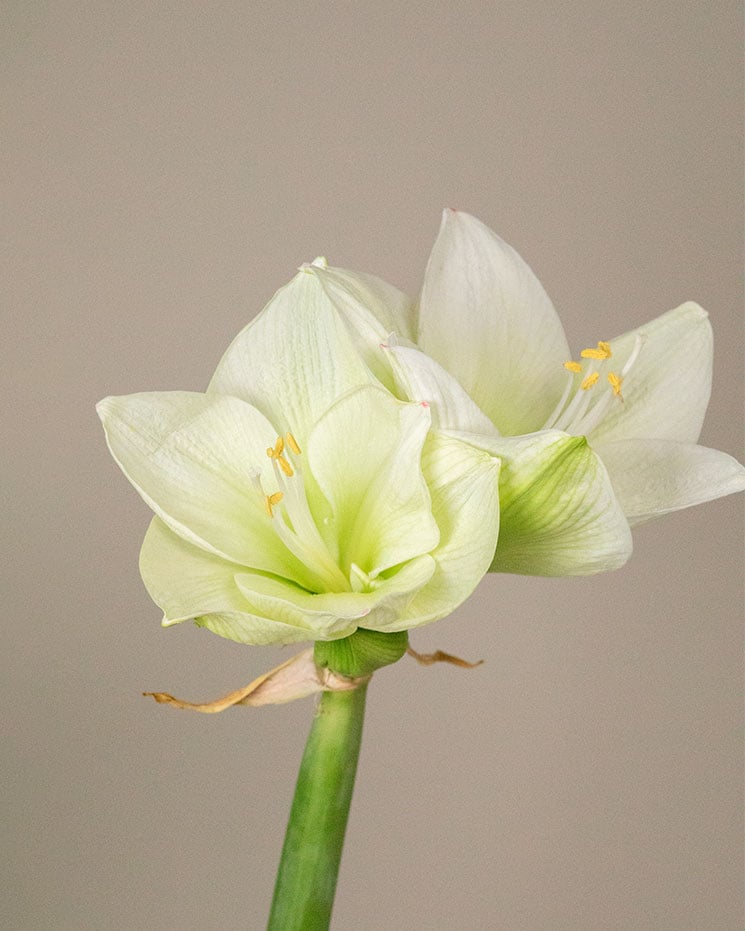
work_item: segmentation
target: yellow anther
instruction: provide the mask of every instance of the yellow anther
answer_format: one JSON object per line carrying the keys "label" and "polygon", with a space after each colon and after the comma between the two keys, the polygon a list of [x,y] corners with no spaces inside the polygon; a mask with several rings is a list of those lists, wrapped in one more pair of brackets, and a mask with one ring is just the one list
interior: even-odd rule
{"label": "yellow anther", "polygon": [[623,378],[613,372],[608,372],[607,378],[613,390],[614,395],[622,400],[623,398],[621,391]]}
{"label": "yellow anther", "polygon": [[282,455],[284,448],[284,441],[282,437],[278,437],[275,443],[274,447],[268,447],[265,452],[270,459],[279,459]]}
{"label": "yellow anther", "polygon": [[270,495],[265,495],[265,509],[269,517],[273,518],[273,506],[279,503],[283,497],[283,493],[278,491]]}
{"label": "yellow anther", "polygon": [[593,387],[597,382],[599,378],[599,373],[593,372],[586,377],[582,382],[580,386],[582,390],[587,390]]}
{"label": "yellow anther", "polygon": [[294,475],[294,471],[289,461],[285,457],[281,455],[277,455],[276,458],[279,465],[281,469],[287,477],[291,477]]}
{"label": "yellow anther", "polygon": [[297,455],[301,455],[301,450],[296,440],[291,432],[287,432],[286,437],[287,443],[292,452]]}
{"label": "yellow anther", "polygon": [[582,367],[581,363],[574,361],[567,361],[563,363],[565,369],[571,372],[575,373],[579,373],[582,371]]}
{"label": "yellow anther", "polygon": [[587,358],[599,360],[604,360],[610,358],[612,354],[610,344],[604,341],[599,341],[596,348],[587,348],[582,350],[580,354],[582,358]]}

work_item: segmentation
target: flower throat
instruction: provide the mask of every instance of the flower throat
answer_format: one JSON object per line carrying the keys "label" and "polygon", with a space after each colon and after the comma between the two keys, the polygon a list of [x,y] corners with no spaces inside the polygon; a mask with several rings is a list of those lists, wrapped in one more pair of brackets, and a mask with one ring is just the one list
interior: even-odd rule
{"label": "flower throat", "polygon": [[[564,367],[567,371],[567,381],[562,395],[557,405],[541,429],[545,430],[554,429],[574,435],[587,435],[600,424],[615,402],[624,403],[622,391],[623,382],[639,356],[643,343],[643,336],[637,335],[631,354],[619,373],[611,370],[605,363],[613,356],[610,342],[599,341],[596,347],[584,348],[579,355],[586,363],[571,360],[564,363]],[[593,391],[601,380],[602,373],[610,387]],[[577,375],[583,376],[578,384]]]}

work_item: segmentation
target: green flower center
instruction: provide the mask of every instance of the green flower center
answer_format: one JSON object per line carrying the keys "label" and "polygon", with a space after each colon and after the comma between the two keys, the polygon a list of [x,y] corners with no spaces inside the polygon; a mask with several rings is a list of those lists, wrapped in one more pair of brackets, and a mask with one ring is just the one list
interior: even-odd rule
{"label": "green flower center", "polygon": [[268,447],[266,453],[272,464],[276,490],[266,493],[257,474],[256,483],[263,497],[266,513],[273,522],[274,529],[286,547],[309,571],[316,581],[314,589],[319,592],[339,592],[352,590],[352,586],[340,568],[318,528],[307,499],[300,458],[302,454],[299,445],[291,432],[287,432],[284,437],[278,437],[273,447]]}

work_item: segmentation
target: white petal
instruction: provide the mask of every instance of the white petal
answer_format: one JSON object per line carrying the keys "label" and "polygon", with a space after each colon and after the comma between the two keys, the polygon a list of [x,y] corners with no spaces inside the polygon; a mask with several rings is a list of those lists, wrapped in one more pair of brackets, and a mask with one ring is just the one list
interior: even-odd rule
{"label": "white petal", "polygon": [[631,533],[602,461],[588,445],[585,439],[554,431],[547,431],[520,437],[469,437],[472,441],[501,458],[500,493],[501,510],[499,539],[491,571],[548,576],[585,575],[617,568],[626,562],[632,551]]}
{"label": "white petal", "polygon": [[262,411],[282,433],[290,429],[302,446],[309,431],[322,412],[339,397],[356,387],[374,382],[357,349],[346,325],[326,293],[312,265],[299,271],[290,283],[278,291],[262,312],[235,339],[221,360],[207,391],[240,397]]}
{"label": "white petal", "polygon": [[420,303],[418,343],[424,351],[446,368],[462,385],[503,434],[523,434],[539,429],[555,406],[564,386],[563,362],[569,358],[569,350],[560,321],[540,282],[518,253],[477,220],[465,213],[446,210],[426,271]]}
{"label": "white petal", "polygon": [[[193,618],[200,625],[230,639],[257,645],[296,642],[311,639],[307,628],[291,624],[284,619],[252,615],[250,606],[236,584],[235,577],[243,568],[206,552],[181,539],[156,517],[152,521],[144,540],[140,556],[140,570],[149,594],[164,612],[163,625],[168,626]],[[277,581],[277,585],[294,586]]]}
{"label": "white petal", "polygon": [[262,469],[269,483],[273,480],[266,448],[274,444],[277,435],[265,416],[238,398],[185,392],[156,392],[106,398],[97,405],[112,455],[146,502],[175,533],[196,546],[245,566],[274,573],[302,582],[305,568],[289,554],[277,536],[266,513],[263,495],[255,486],[256,473]]}
{"label": "white petal", "polygon": [[408,400],[428,403],[432,412],[432,425],[436,428],[497,435],[497,429],[456,380],[432,358],[417,349],[392,345],[384,347],[392,365],[397,392]]}
{"label": "white petal", "polygon": [[346,575],[354,562],[365,574],[378,573],[430,551],[437,545],[439,533],[431,512],[430,498],[420,465],[421,451],[430,423],[429,410],[424,406],[399,402],[379,386],[353,392],[333,405],[319,421],[308,440],[308,460],[310,469],[331,508],[329,533],[339,542],[339,563]]}
{"label": "white petal", "polygon": [[624,403],[615,404],[599,426],[588,434],[592,444],[609,441],[642,438],[673,440],[694,444],[699,437],[711,389],[712,355],[712,332],[706,311],[693,302],[689,302],[622,336],[610,341],[613,355],[606,366],[618,372],[630,354],[639,334],[643,341],[639,355],[623,383]]}
{"label": "white petal", "polygon": [[246,604],[234,580],[236,571],[244,571],[242,567],[188,543],[171,531],[159,518],[155,517],[151,522],[143,542],[140,554],[140,571],[146,587],[152,599],[164,611],[164,624],[172,624],[210,612],[246,611]]}
{"label": "white petal", "polygon": [[399,622],[388,630],[400,630],[418,626],[448,615],[471,594],[491,564],[499,530],[499,460],[482,449],[445,434],[432,432],[428,438],[424,451],[423,466],[432,497],[432,509],[440,530],[440,543],[432,554],[437,567],[432,579],[416,596]]}
{"label": "white petal", "polygon": [[328,295],[340,311],[348,311],[353,318],[362,309],[367,310],[374,317],[384,334],[394,333],[406,340],[414,342],[416,337],[416,328],[415,305],[411,298],[389,283],[372,275],[353,272],[345,269],[332,267],[316,267],[313,273],[317,275]]}
{"label": "white petal", "polygon": [[409,341],[413,339],[415,326],[413,302],[399,290],[383,281],[372,276],[358,274],[342,269],[313,266],[311,270],[320,282],[329,298],[346,324],[358,352],[378,381],[391,391],[394,387],[389,360],[382,350],[391,333]]}
{"label": "white petal", "polygon": [[604,461],[617,496],[631,524],[638,524],[651,518],[745,490],[745,468],[732,457],[720,451],[696,445],[669,441],[624,440],[602,444],[596,449]]}

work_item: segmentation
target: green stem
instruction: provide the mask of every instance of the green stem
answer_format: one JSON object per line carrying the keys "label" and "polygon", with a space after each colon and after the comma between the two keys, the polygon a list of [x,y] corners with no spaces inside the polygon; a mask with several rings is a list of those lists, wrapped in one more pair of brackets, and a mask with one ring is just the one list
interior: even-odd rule
{"label": "green stem", "polygon": [[352,690],[323,693],[307,742],[298,777],[275,887],[268,931],[325,931],[329,925],[360,747],[367,683]]}

